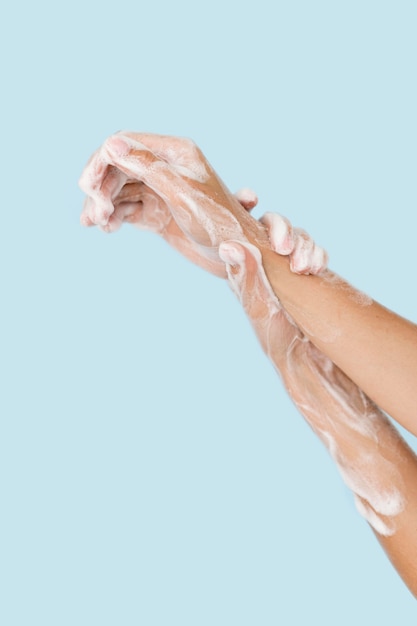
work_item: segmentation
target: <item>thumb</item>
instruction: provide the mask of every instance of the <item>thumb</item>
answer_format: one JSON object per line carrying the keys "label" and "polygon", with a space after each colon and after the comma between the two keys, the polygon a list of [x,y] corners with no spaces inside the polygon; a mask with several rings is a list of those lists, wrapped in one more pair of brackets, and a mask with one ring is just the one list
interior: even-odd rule
{"label": "thumb", "polygon": [[240,301],[246,313],[254,324],[270,318],[275,313],[281,309],[278,299],[272,289],[264,271],[261,254],[258,248],[250,244],[230,240],[222,243],[219,248],[219,256],[226,266],[227,278],[232,289]]}

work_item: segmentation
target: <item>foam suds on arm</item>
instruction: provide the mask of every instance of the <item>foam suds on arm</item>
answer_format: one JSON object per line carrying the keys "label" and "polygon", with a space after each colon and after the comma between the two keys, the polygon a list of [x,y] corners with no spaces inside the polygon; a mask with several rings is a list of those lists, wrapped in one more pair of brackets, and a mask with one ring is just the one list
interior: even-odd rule
{"label": "foam suds on arm", "polygon": [[359,504],[358,510],[379,534],[390,537],[397,530],[396,518],[405,510],[406,502],[404,482],[398,464],[398,448],[399,436],[388,419],[346,375],[308,340],[283,309],[271,288],[262,266],[261,255],[255,247],[234,241],[220,247],[221,258],[225,261],[230,285],[244,306],[264,350],[273,363],[294,403],[329,451],[345,483],[351,490]]}

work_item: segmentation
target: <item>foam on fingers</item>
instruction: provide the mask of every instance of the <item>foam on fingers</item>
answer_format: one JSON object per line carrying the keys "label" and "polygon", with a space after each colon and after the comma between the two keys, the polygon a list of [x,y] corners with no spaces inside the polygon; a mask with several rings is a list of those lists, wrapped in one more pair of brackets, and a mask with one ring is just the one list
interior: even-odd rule
{"label": "foam on fingers", "polygon": [[265,225],[268,231],[269,236],[272,249],[279,254],[284,255],[288,255],[294,250],[294,238],[292,226],[288,219],[278,214],[270,212],[268,212],[259,219]]}
{"label": "foam on fingers", "polygon": [[322,247],[315,245],[313,251],[312,255],[310,273],[316,275],[320,274],[322,272],[327,268],[328,262],[328,255],[326,251]]}
{"label": "foam on fingers", "polygon": [[295,245],[290,257],[290,265],[292,272],[300,274],[310,274],[313,267],[314,242],[302,229],[294,229]]}
{"label": "foam on fingers", "polygon": [[106,147],[116,156],[123,157],[128,155],[131,149],[131,146],[128,140],[121,135],[117,134],[113,135],[106,140]]}
{"label": "foam on fingers", "polygon": [[239,202],[246,210],[250,211],[256,206],[258,202],[258,198],[256,194],[251,189],[247,188],[242,188],[236,192],[235,196]]}

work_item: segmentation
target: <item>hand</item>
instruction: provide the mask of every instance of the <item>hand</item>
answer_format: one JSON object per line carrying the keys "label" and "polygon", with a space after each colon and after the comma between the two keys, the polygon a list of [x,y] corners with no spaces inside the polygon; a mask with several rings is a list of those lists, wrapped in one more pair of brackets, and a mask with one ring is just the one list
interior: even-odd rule
{"label": "hand", "polygon": [[234,239],[267,245],[268,240],[264,228],[246,212],[256,204],[256,197],[243,194],[237,198],[226,188],[195,144],[191,140],[147,134],[119,133],[108,138],[100,149],[93,154],[80,179],[80,185],[87,195],[80,222],[87,226],[95,225],[108,232],[116,231],[124,221],[158,233],[189,259],[217,275],[225,276],[224,264],[219,261],[218,246],[225,239]]}
{"label": "hand", "polygon": [[289,257],[291,271],[298,274],[313,274],[317,275],[323,272],[327,268],[328,258],[327,252],[321,247],[317,245],[311,237],[303,230],[299,228],[293,228],[288,219],[275,213],[268,212],[264,216],[260,218],[260,222],[264,224],[267,229],[272,250],[278,253]]}
{"label": "hand", "polygon": [[[220,258],[225,262],[229,283],[241,302],[251,322],[264,350],[278,370],[286,364],[289,347],[294,344],[294,340],[307,341],[300,330],[281,306],[267,279],[262,263],[261,253],[255,246],[239,244],[235,241],[221,243],[219,250]],[[299,274],[319,274],[327,268],[328,256],[326,251],[317,245],[305,231],[293,228],[288,219],[273,213],[267,213],[259,220],[267,227],[271,249],[282,256],[288,256],[291,270]]]}

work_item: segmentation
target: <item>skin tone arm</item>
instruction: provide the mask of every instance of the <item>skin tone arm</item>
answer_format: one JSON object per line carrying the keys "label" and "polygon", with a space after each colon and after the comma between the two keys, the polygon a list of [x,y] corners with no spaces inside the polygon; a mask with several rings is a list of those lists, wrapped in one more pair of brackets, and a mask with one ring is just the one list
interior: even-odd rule
{"label": "skin tone arm", "polygon": [[[240,300],[265,351],[280,375],[284,385],[302,415],[330,452],[344,480],[353,493],[358,511],[365,517],[395,567],[413,594],[417,597],[417,544],[415,530],[417,515],[417,458],[387,418],[363,392],[325,355],[302,333],[282,307],[272,290],[263,268],[261,256],[257,248],[249,244],[227,242],[220,245],[220,256],[225,261],[230,285]],[[269,222],[282,226],[277,218],[270,215]],[[274,245],[279,248],[281,243],[278,239]]]}
{"label": "skin tone arm", "polygon": [[[270,214],[264,220],[278,254],[290,254],[289,261],[265,247],[266,234],[258,224],[250,224],[242,207],[250,208],[257,202],[252,196],[237,199],[228,192],[191,142],[145,135],[119,135],[110,139],[91,159],[82,176],[81,185],[88,196],[81,220],[84,225],[97,225],[108,232],[114,230],[126,221],[155,231],[191,260],[221,276],[226,276],[225,261],[230,282],[239,295],[263,345],[280,374],[290,394],[300,410],[331,452],[346,481],[353,490],[359,510],[369,521],[394,564],[412,591],[416,594],[416,552],[413,525],[416,515],[416,463],[414,455],[386,418],[351,380],[307,339],[282,309],[262,271],[259,252],[247,242],[254,241],[262,250],[264,258],[271,254],[270,272],[280,269],[280,285],[285,276],[290,283],[289,294],[294,287],[289,276],[290,269],[301,272],[319,272],[325,259],[319,249],[314,249],[307,237],[291,235],[291,228],[285,221],[275,222]],[[233,232],[240,243],[234,243],[218,248],[226,231]],[[312,284],[318,277],[295,277]],[[198,206],[191,203],[197,189]],[[329,273],[326,280],[334,287],[334,282]],[[338,287],[348,288],[339,282]]]}
{"label": "skin tone arm", "polygon": [[262,253],[265,270],[272,287],[284,307],[314,344],[335,363],[385,411],[411,432],[417,436],[417,326],[389,310],[366,296],[329,271],[325,271],[318,277],[295,276],[289,272],[282,258],[265,248]]}
{"label": "skin tone arm", "polygon": [[108,232],[115,230],[125,221],[156,231],[189,259],[215,274],[225,277],[224,265],[218,257],[219,243],[230,239],[253,244],[261,250],[265,271],[275,293],[305,335],[384,410],[411,432],[417,435],[417,326],[371,300],[328,271],[313,277],[295,275],[291,270],[288,259],[271,249],[265,226],[252,218],[221,181],[197,147],[189,140],[133,133],[122,133],[111,136],[91,158],[82,175],[80,185],[88,196],[81,219],[85,226],[96,225]]}

